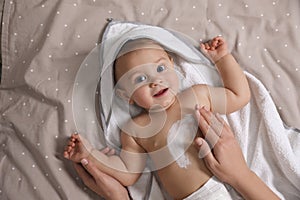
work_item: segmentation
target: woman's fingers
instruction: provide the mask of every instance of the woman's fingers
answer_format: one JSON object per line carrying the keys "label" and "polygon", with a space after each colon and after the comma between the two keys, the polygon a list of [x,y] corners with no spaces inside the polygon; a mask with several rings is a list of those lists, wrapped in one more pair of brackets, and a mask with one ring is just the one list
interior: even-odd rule
{"label": "woman's fingers", "polygon": [[198,157],[204,160],[206,164],[210,170],[214,170],[215,167],[219,165],[218,161],[217,161],[212,152],[208,144],[203,138],[199,137],[195,139],[195,144],[199,150]]}
{"label": "woman's fingers", "polygon": [[222,117],[218,114],[216,114],[216,117],[220,124],[222,124],[222,128],[220,132],[221,136],[221,137],[225,137],[231,135],[229,136],[234,136],[233,132],[232,132],[230,127],[229,126]]}
{"label": "woman's fingers", "polygon": [[199,127],[201,130],[205,138],[205,140],[209,142],[209,143],[212,147],[216,144],[219,139],[219,138],[221,135],[223,127],[223,122],[221,122],[217,119],[215,115],[214,115],[210,112],[205,110],[205,108],[201,108],[201,109],[195,111],[195,114],[198,121]]}
{"label": "woman's fingers", "polygon": [[211,151],[210,147],[204,139],[200,137],[198,137],[195,139],[195,143],[196,145],[199,150],[198,156],[199,158],[203,158],[207,156]]}
{"label": "woman's fingers", "polygon": [[[203,107],[199,110],[200,112],[200,114],[204,119],[210,128],[213,129],[214,133],[218,135],[219,136],[221,136],[221,133],[223,129],[224,124],[224,120],[220,120],[221,116],[219,114],[214,114],[206,109],[207,108]],[[217,116],[218,115],[218,118]]]}
{"label": "woman's fingers", "polygon": [[74,163],[74,167],[76,171],[82,180],[85,185],[90,188],[93,189],[93,188],[96,184],[96,183],[93,177],[87,172],[83,166],[77,163]]}
{"label": "woman's fingers", "polygon": [[102,172],[99,170],[97,168],[94,164],[93,162],[90,162],[86,159],[82,159],[81,162],[82,166],[86,169],[89,174],[94,177],[101,177]]}

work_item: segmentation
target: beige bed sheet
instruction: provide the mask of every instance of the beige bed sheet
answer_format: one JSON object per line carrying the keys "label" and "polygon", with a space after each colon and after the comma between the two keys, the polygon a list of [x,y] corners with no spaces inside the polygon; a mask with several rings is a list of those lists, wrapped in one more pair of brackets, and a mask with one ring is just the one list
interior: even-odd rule
{"label": "beige bed sheet", "polygon": [[63,147],[69,135],[76,130],[73,119],[72,110],[72,90],[77,70],[86,56],[95,46],[99,44],[102,32],[107,22],[107,18],[140,22],[160,26],[181,32],[199,42],[204,41],[217,35],[223,35],[229,43],[229,48],[243,68],[258,77],[270,92],[286,125],[300,128],[300,103],[299,99],[300,73],[300,42],[298,38],[300,30],[300,2],[296,0],[285,1],[271,0],[243,0],[239,1],[203,0],[172,1],[162,0],[153,1],[139,0],[29,0],[5,0],[3,14],[1,43],[2,63],[2,78],[0,86],[0,199],[97,199],[96,195],[84,186],[75,173],[71,164],[62,157]]}

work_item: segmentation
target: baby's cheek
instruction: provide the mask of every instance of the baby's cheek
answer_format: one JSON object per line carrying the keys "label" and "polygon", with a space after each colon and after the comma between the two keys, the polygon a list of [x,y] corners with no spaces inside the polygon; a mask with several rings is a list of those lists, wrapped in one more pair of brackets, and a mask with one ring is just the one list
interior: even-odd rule
{"label": "baby's cheek", "polygon": [[150,105],[149,101],[149,99],[150,101],[149,96],[146,91],[142,90],[137,90],[133,93],[132,98],[135,102],[136,103],[141,107],[145,108],[149,108],[149,103]]}
{"label": "baby's cheek", "polygon": [[172,74],[169,78],[170,82],[169,80],[170,84],[171,82],[170,86],[172,90],[173,93],[178,93],[179,91],[180,85],[180,81],[177,75],[178,74]]}

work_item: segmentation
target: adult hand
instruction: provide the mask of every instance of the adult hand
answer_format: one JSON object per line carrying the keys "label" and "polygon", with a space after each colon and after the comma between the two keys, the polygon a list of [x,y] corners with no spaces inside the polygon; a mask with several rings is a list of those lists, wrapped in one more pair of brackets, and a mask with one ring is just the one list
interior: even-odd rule
{"label": "adult hand", "polygon": [[[208,112],[205,108],[201,108],[195,113],[199,123],[199,126],[205,138],[205,141],[203,138],[199,137],[195,139],[195,143],[199,150],[199,156],[203,158],[207,166],[214,175],[222,181],[227,183],[231,185],[235,185],[238,181],[247,175],[249,175],[251,172],[247,165],[242,153],[241,149],[230,128],[226,122],[217,114],[215,115],[209,111]],[[212,152],[210,147],[213,148]]]}
{"label": "adult hand", "polygon": [[82,159],[81,164],[75,163],[74,162],[74,167],[77,172],[79,176],[83,181],[86,186],[99,195],[107,200],[128,200],[129,196],[127,191],[125,187],[118,182],[117,180],[110,176],[100,171],[92,161],[93,160]]}
{"label": "adult hand", "polygon": [[[195,143],[199,150],[199,156],[204,159],[206,165],[214,175],[222,181],[228,183],[233,187],[247,200],[279,200],[279,198],[256,174],[249,169],[244,158],[240,147],[227,123],[217,114],[215,115],[204,108],[196,109],[196,116],[198,120],[199,126],[206,140],[200,137],[195,139]],[[213,154],[209,147],[213,147]]]}

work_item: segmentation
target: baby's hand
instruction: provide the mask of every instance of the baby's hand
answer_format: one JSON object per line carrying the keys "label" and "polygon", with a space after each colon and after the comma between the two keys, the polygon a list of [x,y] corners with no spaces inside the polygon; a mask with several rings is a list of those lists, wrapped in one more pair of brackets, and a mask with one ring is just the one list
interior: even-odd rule
{"label": "baby's hand", "polygon": [[202,43],[201,46],[202,51],[205,52],[214,63],[218,62],[222,57],[228,54],[227,44],[223,38],[219,36],[218,36],[205,43]]}
{"label": "baby's hand", "polygon": [[115,149],[107,147],[101,150],[101,152],[107,156],[111,156],[116,154]]}

